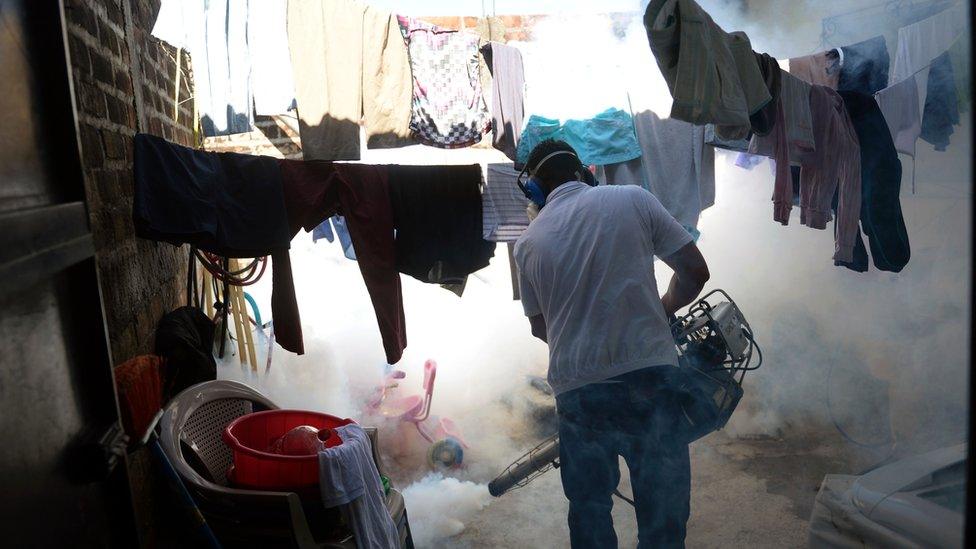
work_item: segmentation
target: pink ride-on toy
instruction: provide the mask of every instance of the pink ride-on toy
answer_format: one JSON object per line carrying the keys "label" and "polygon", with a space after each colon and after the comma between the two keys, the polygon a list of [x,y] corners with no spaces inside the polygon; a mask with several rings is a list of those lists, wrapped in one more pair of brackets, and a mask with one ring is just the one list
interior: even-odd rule
{"label": "pink ride-on toy", "polygon": [[447,418],[439,418],[432,433],[428,424],[437,365],[435,361],[427,360],[424,365],[423,395],[413,395],[394,399],[389,396],[389,390],[398,387],[398,380],[405,378],[406,374],[400,370],[393,370],[386,375],[383,385],[377,388],[377,394],[370,403],[370,408],[386,418],[412,423],[420,435],[431,444],[428,453],[428,463],[432,466],[459,467],[463,460],[463,450],[468,447],[455,423]]}

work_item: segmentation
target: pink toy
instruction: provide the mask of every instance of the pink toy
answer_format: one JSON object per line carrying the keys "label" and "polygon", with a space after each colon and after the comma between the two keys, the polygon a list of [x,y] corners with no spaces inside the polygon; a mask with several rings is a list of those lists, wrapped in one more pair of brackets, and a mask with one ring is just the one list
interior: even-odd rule
{"label": "pink toy", "polygon": [[431,432],[428,422],[437,367],[435,360],[427,360],[424,365],[423,395],[414,395],[393,399],[388,397],[389,390],[398,387],[397,380],[405,378],[406,374],[400,370],[393,370],[385,377],[384,384],[377,389],[376,395],[370,403],[369,407],[386,418],[412,423],[420,435],[431,444],[428,454],[428,461],[433,465],[438,464],[453,467],[459,466],[463,459],[463,449],[468,447],[455,423],[447,418],[439,419]]}

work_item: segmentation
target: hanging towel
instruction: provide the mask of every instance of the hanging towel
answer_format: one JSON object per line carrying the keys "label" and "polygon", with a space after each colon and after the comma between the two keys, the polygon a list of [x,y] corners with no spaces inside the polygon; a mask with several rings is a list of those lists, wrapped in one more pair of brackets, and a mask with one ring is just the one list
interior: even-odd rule
{"label": "hanging towel", "polygon": [[[911,255],[909,239],[900,203],[900,188],[902,176],[902,167],[880,108],[872,97],[854,92],[840,92],[860,142],[861,168],[861,201],[860,224],[868,238],[872,259],[875,267],[882,271],[899,272],[907,265]],[[858,263],[866,265],[866,253],[862,244],[860,253],[855,248],[855,256],[851,264],[835,260],[836,265],[847,266],[855,271]]]}
{"label": "hanging towel", "polygon": [[588,119],[572,119],[562,123],[558,120],[536,115],[530,116],[523,131],[518,145],[516,166],[527,162],[532,150],[545,139],[563,140],[575,150],[584,165],[603,165],[619,163],[639,157],[642,151],[634,132],[634,123],[630,114],[619,109],[611,108]]}
{"label": "hanging towel", "polygon": [[[204,135],[213,136],[249,132],[253,127],[250,49],[248,43],[249,3],[226,0],[213,0],[208,2],[185,0],[163,0],[152,31],[152,35],[190,53],[193,61],[193,95],[199,114]],[[176,75],[165,75],[166,80]]]}
{"label": "hanging towel", "polygon": [[295,108],[295,91],[291,61],[287,37],[287,0],[262,0],[248,2],[247,40],[251,59],[251,84],[253,91],[255,114],[260,115],[276,115],[285,113]]}
{"label": "hanging towel", "polygon": [[379,549],[396,549],[400,547],[398,531],[386,503],[384,488],[375,464],[369,438],[363,429],[356,424],[338,427],[335,431],[343,443],[319,452],[319,483],[323,505],[328,508],[349,504],[349,516],[356,546],[360,548]]}
{"label": "hanging towel", "polygon": [[[750,128],[749,117],[769,102],[771,98],[755,60],[748,38],[744,33],[725,33],[694,0],[653,0],[648,4],[643,20],[652,52],[673,96],[671,118],[699,125],[713,123],[717,125],[744,128]],[[744,137],[745,134],[734,135],[731,129],[718,133],[727,138]]]}
{"label": "hanging towel", "polygon": [[524,100],[525,80],[522,56],[518,49],[495,42],[490,42],[481,48],[492,77],[492,99],[491,103],[493,143],[494,148],[504,153],[511,160],[516,160],[516,149],[524,121]]}
{"label": "hanging towel", "polygon": [[515,170],[512,164],[496,164],[487,165],[487,172],[486,183],[483,195],[483,236],[485,240],[495,242],[514,242],[530,224],[526,212],[529,201],[518,187],[516,181],[520,170]]}
{"label": "hanging towel", "polygon": [[389,165],[388,169],[390,198],[396,235],[396,266],[399,271],[425,283],[448,284],[454,285],[463,284],[468,275],[487,266],[494,252],[495,244],[483,239],[483,219],[481,195],[481,169],[479,165],[459,166],[411,166]]}
{"label": "hanging towel", "polygon": [[288,300],[294,300],[294,288],[287,263],[291,236],[281,176],[276,159],[270,157],[228,153],[215,153],[187,148],[150,135],[137,134],[134,139],[134,180],[133,219],[136,236],[179,245],[188,243],[202,250],[228,257],[245,258],[271,256],[273,267],[273,288],[272,305],[275,324],[276,340],[285,349],[300,354],[304,352],[298,306],[288,306]]}
{"label": "hanging towel", "polygon": [[440,148],[458,148],[470,146],[480,142],[484,133],[490,129],[490,118],[482,93],[479,58],[479,38],[476,34],[445,29],[411,18],[398,16],[399,23],[407,44],[413,80],[413,101],[410,128],[414,135],[421,143]]}
{"label": "hanging towel", "polygon": [[[282,181],[291,234],[296,234],[301,228],[311,231],[329,217],[341,212],[347,224],[360,269],[376,315],[388,363],[393,364],[398,362],[407,343],[400,279],[396,269],[396,257],[394,247],[393,211],[391,207],[387,167],[318,161],[279,160]],[[276,317],[275,328],[277,337],[279,325]]]}

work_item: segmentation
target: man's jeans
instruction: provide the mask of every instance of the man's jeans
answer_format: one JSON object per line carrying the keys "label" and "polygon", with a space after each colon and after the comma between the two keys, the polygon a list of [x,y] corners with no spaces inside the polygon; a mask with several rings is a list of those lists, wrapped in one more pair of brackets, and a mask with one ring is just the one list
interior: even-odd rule
{"label": "man's jeans", "polygon": [[683,547],[690,506],[690,471],[688,446],[677,437],[677,421],[681,412],[668,386],[675,367],[657,366],[632,372],[601,383],[591,384],[557,396],[557,409],[559,418],[560,470],[564,491],[570,503],[568,518],[572,548],[588,548],[618,547],[611,516],[612,503],[611,496],[620,481],[618,455],[624,458],[630,472],[631,486],[636,507],[639,547]]}

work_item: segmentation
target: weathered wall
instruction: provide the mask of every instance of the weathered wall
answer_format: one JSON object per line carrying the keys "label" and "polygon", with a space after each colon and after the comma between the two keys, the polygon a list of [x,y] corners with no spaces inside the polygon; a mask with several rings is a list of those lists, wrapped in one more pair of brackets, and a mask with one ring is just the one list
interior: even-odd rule
{"label": "weathered wall", "polygon": [[[65,11],[88,206],[96,250],[103,303],[113,362],[117,365],[128,358],[153,351],[155,326],[162,315],[182,304],[188,250],[135,238],[131,212],[133,196],[133,136],[138,132],[151,133],[185,145],[193,144],[191,91],[192,85],[189,56],[180,55],[180,105],[175,120],[177,50],[149,36],[161,0],[65,0]],[[160,507],[161,484],[153,482],[152,462],[147,451],[142,450],[129,457],[129,474],[143,546],[153,544]]]}
{"label": "weathered wall", "polygon": [[[179,110],[179,120],[173,120],[176,69],[175,50],[148,35],[159,5],[158,0],[116,0],[65,0],[65,10],[88,201],[113,361],[119,363],[135,355],[152,351],[155,324],[162,315],[180,304],[187,250],[135,238],[131,212],[133,192],[132,165],[132,137],[139,131],[156,134],[175,142],[188,145],[192,143],[192,105],[187,101]],[[190,98],[189,58],[183,55],[180,98]]]}

